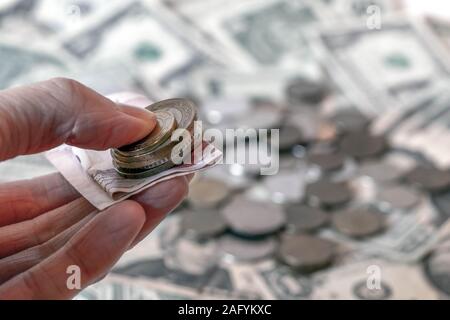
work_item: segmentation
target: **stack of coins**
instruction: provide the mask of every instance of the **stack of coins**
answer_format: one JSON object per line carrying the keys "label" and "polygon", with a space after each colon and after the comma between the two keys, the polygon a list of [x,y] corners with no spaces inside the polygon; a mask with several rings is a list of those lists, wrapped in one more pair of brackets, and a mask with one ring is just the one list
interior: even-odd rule
{"label": "stack of coins", "polygon": [[[111,150],[114,167],[120,176],[130,179],[142,179],[159,173],[176,165],[172,158],[172,149],[181,142],[180,152],[176,154],[183,156],[190,156],[193,144],[194,121],[197,119],[197,108],[191,101],[184,99],[169,99],[150,105],[146,109],[152,112],[156,115],[157,124],[150,134],[146,137],[132,144]],[[185,129],[190,135],[190,141],[172,141],[171,136],[176,129]]]}

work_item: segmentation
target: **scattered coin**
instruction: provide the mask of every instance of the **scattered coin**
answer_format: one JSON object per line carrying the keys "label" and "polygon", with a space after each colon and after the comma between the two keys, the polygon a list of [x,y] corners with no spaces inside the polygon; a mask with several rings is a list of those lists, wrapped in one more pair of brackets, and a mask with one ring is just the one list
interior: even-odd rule
{"label": "scattered coin", "polygon": [[286,217],[280,206],[271,203],[254,201],[241,197],[236,197],[224,208],[222,212],[229,227],[237,234],[248,237],[256,237],[271,234],[281,229],[286,224]]}
{"label": "scattered coin", "polygon": [[310,199],[311,201],[316,202],[322,206],[329,207],[341,205],[351,200],[352,193],[349,187],[344,183],[337,183],[324,179],[314,183],[307,186],[306,190],[306,194]]}
{"label": "scattered coin", "polygon": [[263,239],[257,240],[251,240],[239,238],[235,236],[229,235],[225,235],[219,239],[218,245],[220,250],[225,253],[229,255],[234,259],[240,261],[251,261],[258,260],[272,256],[275,252],[278,244],[275,238],[271,237]]}
{"label": "scattered coin", "polygon": [[446,171],[440,170],[435,168],[420,166],[418,166],[405,175],[406,181],[412,184],[417,185],[431,192],[438,192],[445,191],[450,189],[450,173]]}
{"label": "scattered coin", "polygon": [[302,174],[301,170],[280,170],[277,174],[268,176],[263,180],[263,184],[267,191],[271,200],[276,203],[290,203],[297,202],[301,201],[304,195],[304,191],[305,179]]}
{"label": "scattered coin", "polygon": [[183,212],[181,222],[181,227],[184,232],[189,235],[192,235],[197,238],[202,239],[210,237],[214,237],[221,234],[225,231],[227,227],[225,222],[220,212],[213,210],[198,210],[194,211],[187,211]]}
{"label": "scattered coin", "polygon": [[385,204],[392,208],[397,209],[403,209],[401,210],[409,209],[417,205],[421,197],[419,193],[414,189],[407,186],[397,185],[391,186],[384,186],[380,189],[377,199],[383,204]]}
{"label": "scattered coin", "polygon": [[354,208],[339,212],[333,214],[332,218],[332,222],[335,229],[341,233],[354,238],[361,238],[371,236],[380,232],[384,227],[384,219],[381,214],[370,211],[364,208]]}
{"label": "scattered coin", "polygon": [[362,164],[359,168],[358,173],[363,176],[367,176],[379,182],[389,182],[397,180],[401,178],[405,173],[397,167],[388,163],[384,161],[379,162],[375,161],[370,161]]}
{"label": "scattered coin", "polygon": [[335,255],[335,244],[330,241],[313,236],[307,235],[284,235],[281,240],[281,243],[278,252],[279,258],[282,262],[295,269],[301,272],[305,272],[306,273],[316,271],[325,267],[329,266],[332,262]]}
{"label": "scattered coin", "polygon": [[303,136],[301,130],[297,127],[290,125],[286,125],[282,127],[281,128],[279,132],[279,147],[280,151],[285,151],[291,149],[294,145],[303,143]]}
{"label": "scattered coin", "polygon": [[369,126],[370,120],[363,114],[356,109],[352,108],[353,109],[344,109],[335,114],[331,119],[336,125],[337,129],[341,132],[347,132],[345,133],[354,132],[360,132],[364,130]]}
{"label": "scattered coin", "polygon": [[332,152],[334,153],[320,153],[312,154],[308,155],[308,160],[309,162],[318,166],[324,171],[335,171],[341,169],[343,166],[345,161],[345,157],[342,153],[336,152]]}
{"label": "scattered coin", "polygon": [[281,108],[275,106],[270,104],[257,104],[253,105],[251,111],[245,115],[237,119],[233,122],[234,128],[253,129],[267,129],[280,127],[282,120],[282,112]]}
{"label": "scattered coin", "polygon": [[385,150],[387,146],[385,138],[381,136],[373,136],[366,132],[355,132],[347,135],[342,138],[340,145],[342,151],[346,154],[357,159],[377,156]]}
{"label": "scattered coin", "polygon": [[328,215],[320,209],[300,204],[293,204],[295,205],[290,205],[285,208],[287,219],[287,226],[288,230],[295,232],[307,232],[314,231],[323,226],[328,222]]}
{"label": "scattered coin", "polygon": [[286,94],[290,103],[295,104],[307,103],[314,104],[319,103],[326,95],[329,89],[322,82],[314,81],[310,79],[301,78],[297,78],[289,83],[286,89]]}
{"label": "scattered coin", "polygon": [[226,184],[218,180],[206,178],[202,178],[191,183],[189,190],[188,199],[190,204],[197,208],[213,208],[218,206],[230,195],[230,190]]}

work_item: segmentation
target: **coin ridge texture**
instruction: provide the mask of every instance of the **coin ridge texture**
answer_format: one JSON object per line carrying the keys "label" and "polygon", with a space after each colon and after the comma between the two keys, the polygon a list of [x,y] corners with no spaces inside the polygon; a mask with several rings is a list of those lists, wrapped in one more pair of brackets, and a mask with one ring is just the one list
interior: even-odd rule
{"label": "coin ridge texture", "polygon": [[366,237],[371,236],[380,232],[384,227],[384,220],[380,214],[373,212],[360,208],[353,208],[344,211],[338,212],[333,214],[332,218],[332,222],[335,229],[341,233],[351,237],[358,238]]}
{"label": "coin ridge texture", "polygon": [[[180,156],[190,156],[192,150],[195,146],[194,131],[194,124],[197,117],[197,108],[190,100],[178,98],[159,101],[145,108],[156,114],[159,127],[163,129],[150,135],[142,140],[133,144],[112,150],[113,165],[120,176],[130,179],[139,179],[148,177],[159,173],[176,165],[172,160],[172,149],[176,146],[181,143],[180,152]],[[170,137],[176,128],[188,130],[190,137],[189,141],[173,141]],[[130,150],[127,154],[126,150]]]}
{"label": "coin ridge texture", "polygon": [[312,272],[325,267],[331,264],[335,255],[335,247],[334,243],[328,240],[313,236],[302,234],[296,235],[285,235],[282,239],[278,253],[279,260],[287,265],[301,272]]}
{"label": "coin ridge texture", "polygon": [[221,211],[229,227],[236,233],[245,236],[260,236],[274,233],[281,229],[286,224],[286,217],[280,206],[271,203],[261,202],[250,200],[243,197],[236,197]]}

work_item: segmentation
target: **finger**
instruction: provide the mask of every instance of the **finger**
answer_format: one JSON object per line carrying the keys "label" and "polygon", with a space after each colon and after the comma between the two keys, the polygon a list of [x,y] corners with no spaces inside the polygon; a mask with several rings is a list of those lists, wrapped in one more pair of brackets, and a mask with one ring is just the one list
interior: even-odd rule
{"label": "finger", "polygon": [[47,212],[64,205],[74,200],[80,196],[78,192],[58,173],[55,173],[32,179],[8,183],[0,184],[0,227],[26,220],[31,219],[43,213]]}
{"label": "finger", "polygon": [[112,94],[107,96],[109,99],[117,103],[121,103],[125,104],[142,108],[149,106],[153,102],[146,97],[140,94],[129,92],[120,92],[118,93]]}
{"label": "finger", "polygon": [[11,158],[18,155],[34,153],[49,149],[61,144],[66,143],[88,149],[102,150],[112,147],[118,147],[138,140],[144,137],[152,130],[156,123],[155,115],[144,109],[120,105],[120,106],[81,84],[73,80],[58,78],[28,86],[11,89],[0,92],[0,160]]}
{"label": "finger", "polygon": [[189,184],[195,176],[195,173],[190,173],[192,174],[189,174],[185,176]]}
{"label": "finger", "polygon": [[78,222],[46,242],[19,252],[7,257],[0,259],[0,284],[5,282],[17,275],[33,267],[54,253],[62,247],[86,224],[95,217],[96,213],[93,212]]}
{"label": "finger", "polygon": [[67,299],[76,295],[80,290],[70,290],[67,285],[68,274],[66,273],[69,266],[78,266],[81,271],[81,287],[84,288],[109,270],[127,249],[143,226],[145,219],[145,213],[142,207],[134,201],[124,201],[110,208],[99,214],[63,246],[60,250],[37,265],[11,279],[0,287],[0,299]]}
{"label": "finger", "polygon": [[6,226],[0,228],[0,258],[8,256],[43,243],[54,237],[82,219],[90,213],[97,211],[90,203],[83,198],[79,198],[71,202],[33,219]]}
{"label": "finger", "polygon": [[144,209],[146,213],[146,221],[138,235],[131,245],[131,248],[147,236],[167,215],[169,213],[179,205],[187,195],[188,191],[188,182],[186,177],[181,176],[162,182],[131,198],[133,200],[138,202]]}

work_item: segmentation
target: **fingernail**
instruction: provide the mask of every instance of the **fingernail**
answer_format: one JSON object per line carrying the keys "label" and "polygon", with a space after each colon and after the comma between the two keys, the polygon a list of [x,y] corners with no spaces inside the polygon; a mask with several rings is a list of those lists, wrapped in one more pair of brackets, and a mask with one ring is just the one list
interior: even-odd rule
{"label": "fingernail", "polygon": [[133,131],[128,133],[133,135],[133,140],[142,138],[149,134],[154,128],[156,124],[156,117],[153,113],[148,110],[121,104],[117,104],[119,109],[128,120],[133,119]]}

